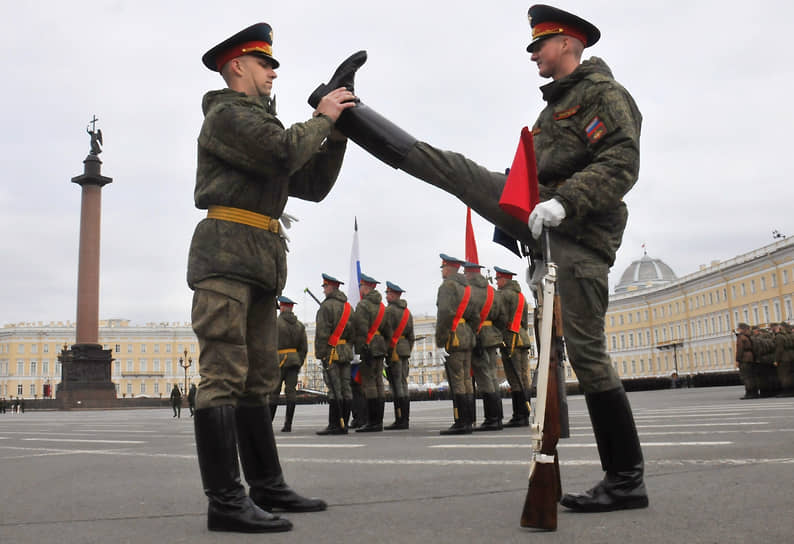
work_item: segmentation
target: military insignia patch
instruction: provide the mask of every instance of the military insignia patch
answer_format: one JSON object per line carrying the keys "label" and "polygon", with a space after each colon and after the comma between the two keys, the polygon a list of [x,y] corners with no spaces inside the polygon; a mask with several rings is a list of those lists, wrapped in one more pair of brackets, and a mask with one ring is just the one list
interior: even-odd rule
{"label": "military insignia patch", "polygon": [[586,134],[588,139],[591,143],[594,143],[601,139],[607,132],[606,127],[601,119],[596,115],[590,122],[585,129]]}
{"label": "military insignia patch", "polygon": [[541,132],[541,128],[537,127],[535,128],[533,128],[532,131],[531,130],[533,136],[535,136]]}
{"label": "military insignia patch", "polygon": [[566,119],[572,116],[577,113],[581,106],[577,105],[573,107],[559,112],[555,112],[554,117],[555,120],[559,120]]}

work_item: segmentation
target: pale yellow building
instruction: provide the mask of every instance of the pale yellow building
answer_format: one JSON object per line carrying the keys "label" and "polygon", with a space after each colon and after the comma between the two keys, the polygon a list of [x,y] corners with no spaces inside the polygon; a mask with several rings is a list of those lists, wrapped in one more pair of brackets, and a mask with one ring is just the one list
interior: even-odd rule
{"label": "pale yellow building", "polygon": [[610,299],[606,320],[607,347],[619,376],[626,378],[654,376],[669,376],[677,370],[679,375],[731,370],[735,368],[735,330],[738,323],[745,322],[753,326],[793,319],[792,300],[794,296],[794,239],[785,239],[725,261],[715,261],[695,272],[679,278],[662,261],[645,256],[628,267]]}

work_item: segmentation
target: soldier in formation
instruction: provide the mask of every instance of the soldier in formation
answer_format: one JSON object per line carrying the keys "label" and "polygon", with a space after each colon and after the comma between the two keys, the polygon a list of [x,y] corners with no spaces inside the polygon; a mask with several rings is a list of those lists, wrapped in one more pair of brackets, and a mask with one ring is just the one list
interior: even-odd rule
{"label": "soldier in formation", "polygon": [[307,336],[304,324],[297,317],[293,311],[295,302],[286,296],[278,296],[280,314],[277,322],[278,328],[278,349],[280,377],[270,399],[271,418],[274,417],[277,409],[279,396],[283,385],[286,399],[286,412],[284,424],[280,432],[291,432],[297,397],[296,389],[299,372],[305,361],[308,350]]}
{"label": "soldier in formation", "polygon": [[325,297],[316,314],[315,357],[321,361],[329,399],[328,405],[329,409],[328,424],[326,428],[316,432],[320,435],[330,435],[347,434],[352,398],[352,392],[350,386],[350,365],[354,356],[352,346],[355,335],[355,329],[352,319],[353,309],[347,300],[347,296],[339,289],[343,282],[323,272],[323,282],[322,286]]}
{"label": "soldier in formation", "polygon": [[794,374],[791,369],[794,364],[794,335],[788,322],[770,323],[768,327],[739,323],[737,330],[736,358],[746,393],[741,399],[750,399],[775,396],[784,397],[794,396]]}
{"label": "soldier in formation", "polygon": [[355,309],[353,320],[355,335],[355,349],[361,360],[360,367],[361,383],[367,404],[367,423],[356,429],[356,432],[382,432],[385,400],[385,392],[383,380],[384,363],[387,352],[386,338],[391,338],[392,332],[384,318],[385,310],[381,295],[375,288],[380,282],[361,272],[359,284],[360,300]]}
{"label": "soldier in formation", "polygon": [[415,341],[413,323],[413,317],[407,307],[407,302],[401,297],[404,290],[397,284],[387,281],[386,296],[388,304],[385,311],[386,330],[392,331],[391,336],[388,340],[386,364],[388,377],[393,399],[395,420],[392,424],[385,426],[383,430],[403,430],[409,428],[410,402],[408,387],[409,360]]}

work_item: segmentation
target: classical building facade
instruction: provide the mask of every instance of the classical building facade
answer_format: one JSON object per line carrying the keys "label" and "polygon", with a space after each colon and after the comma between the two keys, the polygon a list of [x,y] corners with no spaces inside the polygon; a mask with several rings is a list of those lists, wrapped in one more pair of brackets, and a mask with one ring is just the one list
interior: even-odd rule
{"label": "classical building facade", "polygon": [[725,261],[715,261],[695,272],[678,278],[667,265],[646,255],[628,267],[610,299],[606,325],[607,346],[617,372],[624,378],[670,375],[675,372],[681,375],[734,369],[735,329],[739,322],[763,326],[771,322],[791,321],[794,316],[792,309],[794,293],[794,239],[783,239],[774,243]]}

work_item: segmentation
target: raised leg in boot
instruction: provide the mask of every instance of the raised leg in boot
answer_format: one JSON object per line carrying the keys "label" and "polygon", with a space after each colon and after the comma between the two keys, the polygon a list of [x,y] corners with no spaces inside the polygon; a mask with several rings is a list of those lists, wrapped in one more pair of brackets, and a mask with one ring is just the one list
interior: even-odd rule
{"label": "raised leg in boot", "polygon": [[241,462],[245,476],[250,488],[250,496],[257,505],[267,510],[278,510],[292,512],[308,512],[326,510],[327,504],[321,499],[303,497],[290,488],[285,482],[278,455],[268,407],[266,404],[261,406],[239,406],[236,410],[237,431]]}
{"label": "raised leg in boot", "polygon": [[248,533],[289,531],[293,526],[289,521],[262,509],[246,494],[240,480],[237,446],[235,408],[231,405],[196,410],[194,419],[195,435],[199,464],[204,490],[209,500],[207,526],[212,531],[248,532]]}

